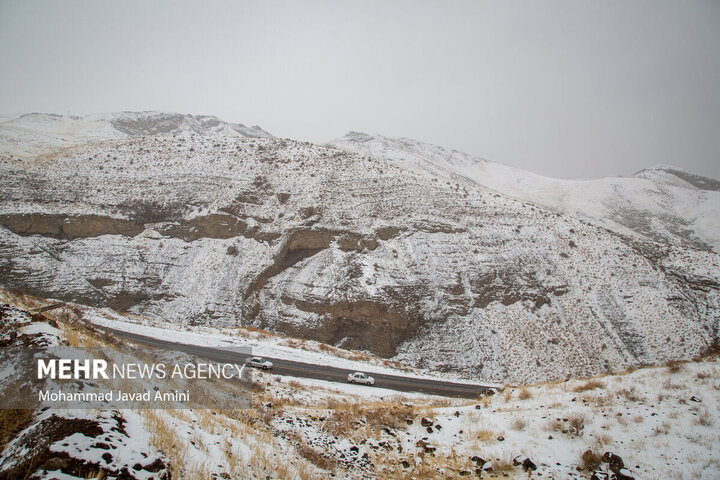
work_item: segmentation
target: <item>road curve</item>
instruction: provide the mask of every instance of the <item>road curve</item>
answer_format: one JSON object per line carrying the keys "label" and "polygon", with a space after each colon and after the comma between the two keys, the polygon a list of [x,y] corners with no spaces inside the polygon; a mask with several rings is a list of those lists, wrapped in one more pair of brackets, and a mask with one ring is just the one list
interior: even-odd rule
{"label": "road curve", "polygon": [[[404,392],[413,392],[454,397],[475,398],[490,391],[493,387],[476,384],[459,383],[423,378],[406,377],[368,371],[376,380],[375,387],[379,387]],[[123,339],[133,342],[175,351],[181,351],[206,358],[215,361],[238,363],[237,353],[220,348],[200,346],[173,342],[98,325],[94,327]],[[324,365],[313,364],[268,357],[262,357],[274,363],[271,373],[288,376],[317,379],[340,383],[347,383],[347,376],[352,370]]]}

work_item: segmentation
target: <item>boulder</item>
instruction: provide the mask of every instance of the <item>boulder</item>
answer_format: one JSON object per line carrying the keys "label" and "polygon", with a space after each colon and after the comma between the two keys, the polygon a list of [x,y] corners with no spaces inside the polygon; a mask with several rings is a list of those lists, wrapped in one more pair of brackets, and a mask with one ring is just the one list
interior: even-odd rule
{"label": "boulder", "polygon": [[621,468],[613,476],[613,480],[634,480],[635,478],[629,470],[624,468]]}
{"label": "boulder", "polygon": [[431,418],[427,417],[423,417],[421,420],[421,425],[424,427],[428,427],[432,426],[434,422],[433,421]]}
{"label": "boulder", "polygon": [[619,456],[611,452],[605,452],[601,458],[603,462],[608,463],[609,469],[616,474],[619,470],[624,468],[624,464],[623,459]]}
{"label": "boulder", "polygon": [[537,467],[535,463],[531,460],[529,458],[525,458],[525,459],[522,463],[523,469],[526,471],[532,471],[537,469]]}
{"label": "boulder", "polygon": [[157,457],[154,461],[144,466],[143,467],[142,469],[146,471],[156,473],[161,471],[167,469],[167,467],[163,460]]}

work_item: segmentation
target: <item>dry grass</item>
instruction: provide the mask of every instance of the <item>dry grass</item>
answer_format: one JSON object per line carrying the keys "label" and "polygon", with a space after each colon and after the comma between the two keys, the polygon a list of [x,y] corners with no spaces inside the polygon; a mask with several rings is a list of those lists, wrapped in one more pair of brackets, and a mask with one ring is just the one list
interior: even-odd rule
{"label": "dry grass", "polygon": [[26,310],[33,310],[45,306],[50,305],[49,301],[21,293],[3,289],[0,289],[0,298],[5,303],[17,306]]}
{"label": "dry grass", "polygon": [[502,434],[491,430],[485,429],[481,429],[477,430],[466,430],[463,437],[467,440],[472,441],[483,444],[487,444],[496,442],[498,437]]}
{"label": "dry grass", "polygon": [[330,457],[324,455],[319,451],[304,442],[300,442],[296,448],[299,455],[314,465],[321,469],[334,473],[336,470],[338,465],[336,460]]}
{"label": "dry grass", "polygon": [[432,456],[426,455],[422,458],[422,462],[416,463],[410,460],[410,466],[406,469],[400,465],[400,458],[407,459],[409,457],[399,457],[388,455],[372,455],[371,458],[375,468],[374,476],[366,478],[376,478],[380,480],[434,480],[440,478],[446,479],[470,478],[466,476],[461,477],[459,472],[463,469],[467,469],[471,467],[468,463],[467,457],[459,455],[452,451],[448,453],[436,453]]}
{"label": "dry grass", "polygon": [[513,391],[510,389],[505,389],[503,393],[503,398],[505,402],[509,402],[511,400]]}
{"label": "dry grass", "polygon": [[34,417],[34,410],[28,409],[4,409],[0,411],[0,451],[11,440],[26,427],[31,423]]}
{"label": "dry grass", "polygon": [[681,362],[677,361],[671,361],[666,364],[667,372],[673,374],[678,373],[683,370],[683,365]]}
{"label": "dry grass", "polygon": [[596,433],[594,435],[593,446],[595,450],[599,451],[603,451],[607,450],[607,448],[612,442],[612,437],[605,433]]}
{"label": "dry grass", "polygon": [[247,333],[253,335],[245,335],[248,336],[255,336],[260,339],[274,337],[278,336],[266,330],[259,328],[248,326],[239,326],[237,327],[232,327],[236,330]]}
{"label": "dry grass", "polygon": [[684,388],[682,384],[672,382],[671,378],[667,378],[663,383],[662,387],[666,390],[679,390]]}
{"label": "dry grass", "polygon": [[153,410],[140,410],[145,418],[146,427],[150,433],[150,438],[151,444],[165,455],[169,461],[169,468],[172,475],[175,478],[183,477],[185,463],[187,451],[187,446],[183,440],[177,435],[175,428],[167,423],[162,417],[160,412]]}
{"label": "dry grass", "polygon": [[606,395],[600,394],[585,394],[580,397],[580,400],[589,405],[592,405],[598,407],[604,407],[612,404],[612,399]]}
{"label": "dry grass", "polygon": [[622,389],[617,391],[617,394],[623,397],[627,400],[631,402],[639,402],[644,401],[643,397],[637,393],[635,387],[632,387],[628,389]]}
{"label": "dry grass", "polygon": [[516,417],[510,424],[510,428],[517,431],[521,431],[525,429],[527,425],[527,423],[524,419],[520,417]]}
{"label": "dry grass", "polygon": [[601,455],[597,453],[591,449],[589,449],[579,454],[577,464],[580,467],[585,471],[594,471],[602,464]]}
{"label": "dry grass", "polygon": [[562,432],[566,430],[566,428],[565,423],[561,420],[562,419],[556,418],[549,421],[546,427],[548,431],[557,432]]}
{"label": "dry grass", "polygon": [[101,471],[93,472],[89,473],[84,476],[85,479],[99,480],[103,480],[105,479],[107,474],[104,470],[99,470]]}
{"label": "dry grass", "polygon": [[521,388],[519,391],[518,395],[518,399],[523,400],[531,399],[532,397],[532,393],[526,388]]}
{"label": "dry grass", "polygon": [[576,414],[568,417],[568,433],[576,437],[580,437],[584,434],[585,422],[585,416],[581,414]]}
{"label": "dry grass", "polygon": [[715,424],[715,420],[706,407],[701,413],[699,413],[695,420],[695,424],[702,426],[712,426]]}
{"label": "dry grass", "polygon": [[605,387],[605,383],[596,379],[593,379],[588,381],[581,385],[576,386],[573,391],[578,393],[592,390]]}
{"label": "dry grass", "polygon": [[361,405],[357,403],[341,404],[334,404],[335,408],[323,424],[322,429],[336,436],[348,438],[357,434],[377,433],[385,427],[393,429],[406,429],[416,416],[417,412],[414,406],[400,403],[382,402],[375,402]]}
{"label": "dry grass", "polygon": [[669,433],[671,426],[669,422],[664,421],[659,425],[656,426],[653,430],[653,434],[657,436],[658,435],[665,435]]}
{"label": "dry grass", "polygon": [[510,472],[515,472],[515,467],[511,460],[497,458],[492,461],[493,467],[493,473],[496,475],[504,476]]}

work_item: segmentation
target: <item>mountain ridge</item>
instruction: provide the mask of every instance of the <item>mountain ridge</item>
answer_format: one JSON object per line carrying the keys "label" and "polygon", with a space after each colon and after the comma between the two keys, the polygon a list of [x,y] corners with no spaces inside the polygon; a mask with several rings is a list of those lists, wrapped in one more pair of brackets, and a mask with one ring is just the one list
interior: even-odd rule
{"label": "mountain ridge", "polygon": [[720,316],[720,257],[711,251],[619,233],[574,216],[502,194],[458,175],[443,177],[378,158],[295,140],[187,133],[129,137],[74,145],[20,163],[0,156],[0,183],[6,195],[0,200],[0,287],[48,298],[56,298],[182,324],[245,325],[361,351],[427,368],[488,380],[523,383],[594,374],[700,355],[718,343]]}
{"label": "mountain ridge", "polygon": [[720,182],[672,167],[644,169],[629,177],[605,177],[594,179],[559,179],[540,175],[473,156],[456,150],[407,139],[353,132],[330,142],[329,146],[373,157],[428,176],[446,180],[463,179],[480,185],[519,200],[529,202],[586,220],[624,235],[641,236],[660,243],[686,246],[716,252],[720,251]]}

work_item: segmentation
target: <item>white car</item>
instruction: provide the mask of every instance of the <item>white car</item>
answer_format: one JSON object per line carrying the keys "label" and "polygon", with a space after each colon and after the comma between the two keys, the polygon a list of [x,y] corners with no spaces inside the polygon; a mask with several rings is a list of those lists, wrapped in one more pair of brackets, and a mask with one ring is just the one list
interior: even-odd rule
{"label": "white car", "polygon": [[246,364],[256,368],[260,368],[264,370],[272,369],[273,365],[271,361],[266,360],[261,357],[251,357],[246,359]]}
{"label": "white car", "polygon": [[373,377],[361,372],[355,372],[348,375],[348,382],[369,385],[375,385],[375,380]]}

